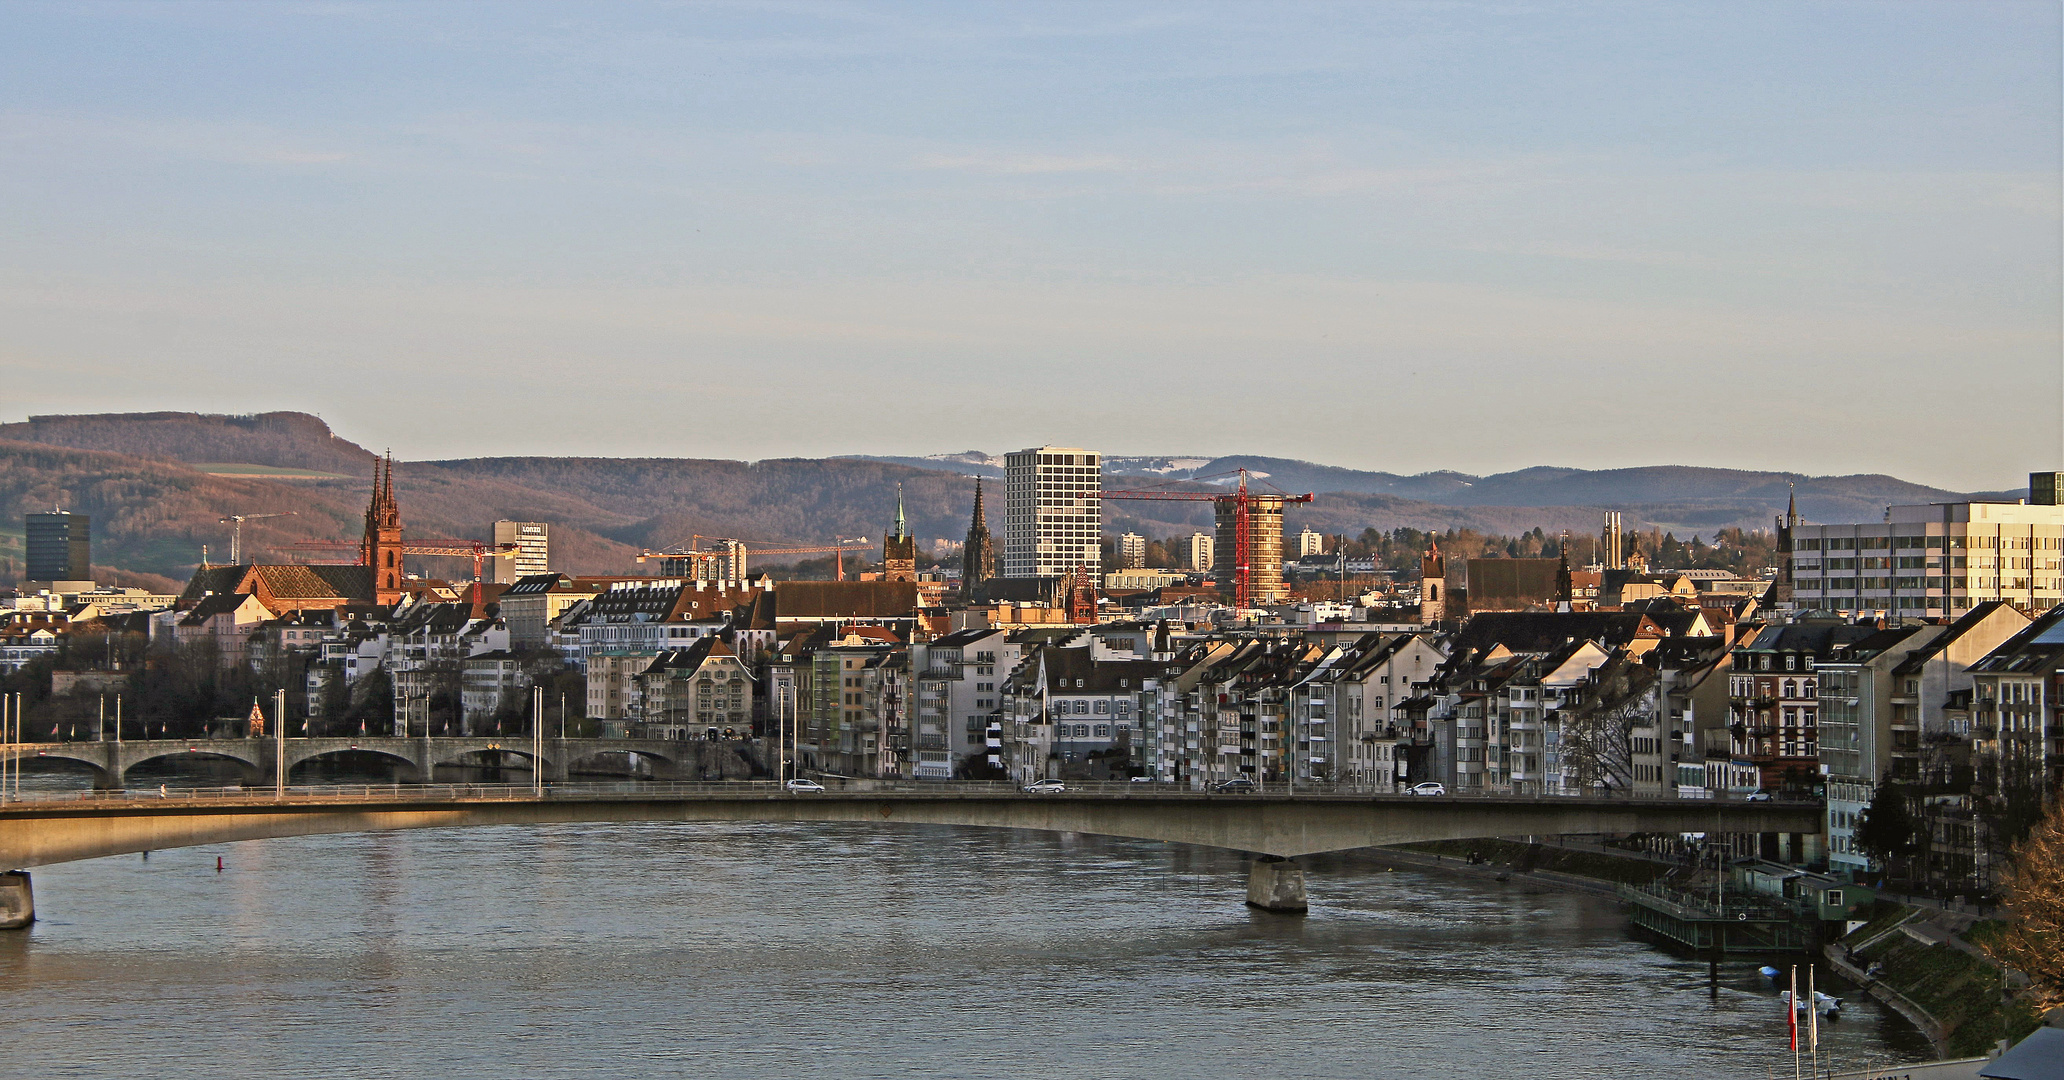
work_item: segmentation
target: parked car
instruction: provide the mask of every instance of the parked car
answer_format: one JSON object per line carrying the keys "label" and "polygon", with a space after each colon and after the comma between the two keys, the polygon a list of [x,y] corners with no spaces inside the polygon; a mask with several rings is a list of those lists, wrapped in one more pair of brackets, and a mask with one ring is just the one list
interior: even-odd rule
{"label": "parked car", "polygon": [[1416,796],[1443,796],[1447,794],[1444,784],[1437,782],[1424,782],[1409,788],[1409,794]]}
{"label": "parked car", "polygon": [[1043,794],[1063,793],[1066,789],[1062,781],[1055,779],[1042,779],[1025,786],[1024,791],[1028,793]]}
{"label": "parked car", "polygon": [[1155,782],[1155,778],[1150,776],[1135,776],[1130,778],[1130,783],[1150,783]]}
{"label": "parked car", "polygon": [[1221,793],[1251,793],[1256,791],[1257,787],[1253,780],[1243,777],[1236,777],[1221,782],[1214,786],[1214,791]]}
{"label": "parked car", "polygon": [[1758,790],[1745,796],[1745,801],[1771,801],[1773,797],[1771,792]]}
{"label": "parked car", "polygon": [[803,778],[796,778],[788,781],[785,785],[786,790],[793,793],[803,793],[822,792],[826,791],[824,786],[815,781]]}

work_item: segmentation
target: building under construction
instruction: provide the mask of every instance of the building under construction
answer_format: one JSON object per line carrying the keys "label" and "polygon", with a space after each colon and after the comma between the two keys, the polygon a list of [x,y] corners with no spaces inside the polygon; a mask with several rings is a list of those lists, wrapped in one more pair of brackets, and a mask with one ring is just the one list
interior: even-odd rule
{"label": "building under construction", "polygon": [[[1244,547],[1249,563],[1249,602],[1253,604],[1276,603],[1288,596],[1283,576],[1283,520],[1284,496],[1257,492],[1250,495],[1248,501],[1248,536]],[[1238,557],[1243,548],[1237,537],[1237,506],[1231,499],[1214,502],[1215,530],[1213,578],[1223,590],[1232,591],[1235,587]]]}

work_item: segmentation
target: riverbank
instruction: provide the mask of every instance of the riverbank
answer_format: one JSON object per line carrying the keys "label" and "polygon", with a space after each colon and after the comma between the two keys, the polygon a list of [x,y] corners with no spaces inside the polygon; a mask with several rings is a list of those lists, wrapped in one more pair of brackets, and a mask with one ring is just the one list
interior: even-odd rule
{"label": "riverbank", "polygon": [[2004,971],[1965,935],[1982,935],[1987,927],[1968,914],[1883,902],[1872,921],[1822,950],[1830,965],[1869,995],[1904,1015],[1932,1040],[1940,1057],[1980,1056],[1994,1049],[2002,1038],[2017,1042],[2043,1023],[2043,1018],[2027,1005],[2007,997]]}

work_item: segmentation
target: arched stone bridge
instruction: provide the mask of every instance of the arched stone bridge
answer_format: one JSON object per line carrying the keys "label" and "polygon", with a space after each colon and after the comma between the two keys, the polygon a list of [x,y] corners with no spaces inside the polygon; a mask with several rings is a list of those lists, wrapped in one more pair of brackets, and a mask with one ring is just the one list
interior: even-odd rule
{"label": "arched stone bridge", "polygon": [[[121,788],[129,770],[142,763],[177,758],[205,758],[228,762],[242,768],[247,784],[271,785],[280,741],[263,738],[135,741],[28,743],[0,746],[0,758],[80,762],[93,770],[96,788]],[[537,749],[527,736],[405,738],[384,737],[290,738],[283,741],[289,772],[298,765],[351,752],[374,754],[411,768],[416,782],[431,783],[436,766],[483,766],[501,757],[509,766],[528,769]],[[684,772],[684,766],[698,761],[710,746],[739,746],[734,742],[712,744],[696,740],[659,740],[612,738],[543,739],[543,769],[546,780],[565,780],[570,770],[595,765],[609,755],[635,754],[651,764],[650,777],[657,780],[702,779]]]}
{"label": "arched stone bridge", "polygon": [[1430,840],[1529,835],[1652,832],[1819,832],[1823,814],[1819,803],[1551,797],[1414,798],[1406,796],[1239,794],[1157,791],[1032,795],[1004,785],[913,787],[902,790],[789,794],[768,783],[678,785],[578,785],[544,790],[470,787],[293,793],[283,798],[258,793],[200,798],[105,797],[13,803],[0,808],[0,867],[29,867],[124,853],[285,836],[443,827],[599,821],[924,823],[1066,832],[1160,840],[1256,853],[1248,902],[1274,910],[1303,910],[1305,889],[1296,856]]}

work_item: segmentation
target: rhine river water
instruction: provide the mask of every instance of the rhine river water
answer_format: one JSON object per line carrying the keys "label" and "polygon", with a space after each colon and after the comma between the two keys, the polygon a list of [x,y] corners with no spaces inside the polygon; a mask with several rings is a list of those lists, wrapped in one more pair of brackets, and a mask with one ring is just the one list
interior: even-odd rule
{"label": "rhine river water", "polygon": [[[1355,855],[1313,860],[1309,917],[1249,913],[1240,855],[1150,842],[900,825],[689,825],[658,823],[446,830],[268,840],[52,866],[34,872],[40,922],[27,932],[0,933],[0,1071],[11,1077],[734,1077],[1206,1078],[1609,1077],[1760,1078],[1788,1067],[1781,1008],[1746,963],[1726,966],[1712,986],[1705,967],[1629,939],[1617,904],[1597,898],[1442,874],[1396,871]],[[1927,1044],[1896,1017],[1858,1000],[1823,1042],[1853,1065],[1926,1059]]]}

